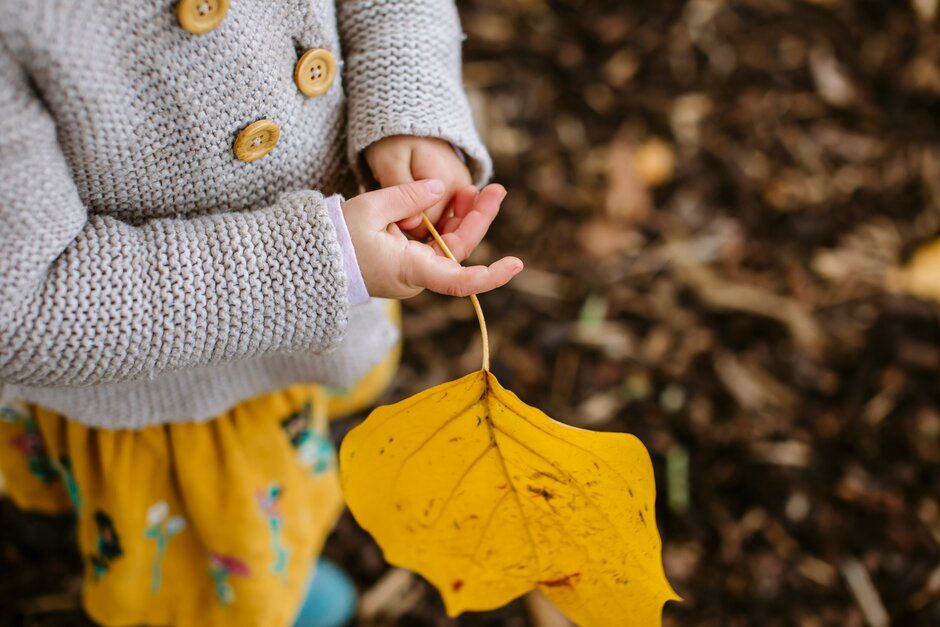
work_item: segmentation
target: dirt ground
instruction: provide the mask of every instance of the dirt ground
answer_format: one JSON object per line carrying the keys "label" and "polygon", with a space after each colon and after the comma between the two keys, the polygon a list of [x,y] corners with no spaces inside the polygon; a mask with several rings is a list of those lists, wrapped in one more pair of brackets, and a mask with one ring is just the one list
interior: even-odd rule
{"label": "dirt ground", "polygon": [[[667,574],[684,601],[666,606],[666,625],[940,625],[940,303],[905,295],[902,269],[916,250],[940,236],[940,11],[937,0],[703,0],[644,2],[617,0],[471,0],[459,2],[466,32],[465,78],[500,181],[510,190],[503,212],[476,262],[514,253],[529,266],[510,286],[481,298],[492,336],[493,370],[506,387],[558,419],[590,429],[634,432],[652,452],[658,486],[657,510]],[[3,502],[0,506],[0,602],[9,625],[78,625],[76,559],[57,547],[29,548],[36,527]],[[347,516],[338,528],[326,553],[347,567],[372,602],[368,625],[524,627],[530,623],[520,602],[496,612],[446,619],[438,595],[418,579],[390,574],[377,549]],[[469,302],[427,295],[406,302],[404,365],[385,400],[391,402],[479,367],[480,341]],[[356,422],[337,423],[338,438]],[[396,591],[382,597],[378,581]]]}

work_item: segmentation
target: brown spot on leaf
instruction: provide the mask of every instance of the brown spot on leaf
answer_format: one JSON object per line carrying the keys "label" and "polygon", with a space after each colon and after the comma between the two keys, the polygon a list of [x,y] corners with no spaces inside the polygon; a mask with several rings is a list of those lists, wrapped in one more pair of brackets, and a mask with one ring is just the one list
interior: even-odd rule
{"label": "brown spot on leaf", "polygon": [[464,584],[463,580],[457,579],[452,582],[452,589],[454,592],[458,592],[463,586]]}
{"label": "brown spot on leaf", "polygon": [[548,587],[565,587],[572,588],[575,583],[580,579],[580,572],[576,572],[559,578],[554,579],[537,581],[536,584]]}
{"label": "brown spot on leaf", "polygon": [[527,486],[528,491],[535,495],[540,496],[545,499],[546,502],[550,501],[555,495],[554,493],[544,487],[528,485]]}

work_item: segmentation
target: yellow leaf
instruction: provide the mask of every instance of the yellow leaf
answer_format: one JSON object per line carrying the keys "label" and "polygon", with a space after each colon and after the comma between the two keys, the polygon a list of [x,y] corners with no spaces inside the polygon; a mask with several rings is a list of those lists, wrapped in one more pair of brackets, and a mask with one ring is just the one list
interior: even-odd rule
{"label": "yellow leaf", "polygon": [[903,292],[922,299],[940,301],[940,238],[922,245],[903,268],[897,269],[888,275],[888,286],[896,291]]}
{"label": "yellow leaf", "polygon": [[478,371],[395,404],[376,409],[365,422],[347,435],[341,449],[341,478],[348,505],[359,523],[376,538],[388,561],[420,573],[440,590],[449,613],[496,608],[531,590],[539,589],[581,626],[647,626],[660,624],[663,603],[677,598],[665,578],[661,560],[661,544],[654,516],[655,487],[650,459],[643,445],[631,434],[590,432],[558,423],[503,388],[489,371]]}

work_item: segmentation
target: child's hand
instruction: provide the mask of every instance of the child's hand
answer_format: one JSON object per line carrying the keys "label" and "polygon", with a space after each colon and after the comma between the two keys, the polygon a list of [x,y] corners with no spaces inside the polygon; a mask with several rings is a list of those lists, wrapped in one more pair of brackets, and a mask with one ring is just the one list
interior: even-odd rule
{"label": "child's hand", "polygon": [[[505,257],[488,266],[464,267],[442,255],[437,247],[407,238],[395,223],[414,217],[420,218],[420,214],[439,203],[445,194],[445,185],[440,180],[425,180],[386,188],[357,196],[343,203],[344,215],[365,284],[370,296],[401,299],[415,296],[425,288],[443,294],[461,296],[488,291],[504,285],[523,268],[522,261],[513,257]],[[499,211],[500,204],[506,193],[500,185],[489,185],[479,193],[471,186],[460,189],[454,196],[454,214],[442,223],[440,233],[455,257],[462,262],[482,239]]]}
{"label": "child's hand", "polygon": [[[400,135],[387,137],[365,148],[365,158],[374,176],[383,188],[422,179],[435,179],[444,182],[445,189],[439,200],[425,211],[432,224],[436,225],[452,202],[453,194],[472,183],[470,172],[450,143],[441,139]],[[399,226],[417,239],[427,235],[419,216],[400,221]]]}

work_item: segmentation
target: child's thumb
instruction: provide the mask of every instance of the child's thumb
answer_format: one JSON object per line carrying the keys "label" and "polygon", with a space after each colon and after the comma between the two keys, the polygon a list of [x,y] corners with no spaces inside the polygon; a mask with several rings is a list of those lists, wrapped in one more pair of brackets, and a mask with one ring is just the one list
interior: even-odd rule
{"label": "child's thumb", "polygon": [[429,179],[401,184],[383,189],[370,193],[376,196],[373,201],[379,206],[379,212],[387,225],[421,213],[435,205],[443,193],[445,188],[442,181],[434,179]]}

